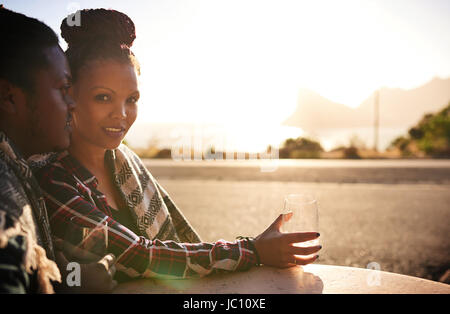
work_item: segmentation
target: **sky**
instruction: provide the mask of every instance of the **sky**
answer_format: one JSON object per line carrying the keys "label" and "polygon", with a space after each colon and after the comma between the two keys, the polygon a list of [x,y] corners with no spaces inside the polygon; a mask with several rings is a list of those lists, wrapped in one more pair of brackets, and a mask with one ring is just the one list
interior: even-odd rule
{"label": "sky", "polygon": [[[309,88],[332,101],[355,108],[381,86],[408,89],[418,87],[435,77],[448,78],[450,74],[450,0],[317,0],[313,1],[291,0],[180,0],[114,1],[108,0],[72,1],[55,0],[29,1],[21,0],[1,1],[7,8],[39,18],[59,33],[59,25],[64,17],[80,8],[113,8],[129,15],[136,25],[137,38],[132,48],[141,64],[140,90],[141,94],[138,122],[165,123],[208,123],[254,125],[278,125],[296,109],[299,88]],[[61,39],[62,48],[66,47],[65,42]]]}

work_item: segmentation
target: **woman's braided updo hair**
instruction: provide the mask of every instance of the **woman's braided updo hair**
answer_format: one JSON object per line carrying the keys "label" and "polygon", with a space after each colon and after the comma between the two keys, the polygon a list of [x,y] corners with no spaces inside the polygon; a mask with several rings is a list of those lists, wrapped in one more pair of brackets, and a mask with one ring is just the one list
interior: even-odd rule
{"label": "woman's braided updo hair", "polygon": [[134,66],[139,74],[140,72],[140,67],[133,53],[130,49],[136,37],[135,27],[133,21],[125,14],[114,10],[106,9],[85,9],[75,13],[80,15],[80,26],[75,25],[71,26],[66,17],[61,24],[61,35],[69,45],[66,54],[72,72],[73,80],[76,81],[79,70],[90,61],[112,59],[122,63],[128,63]]}

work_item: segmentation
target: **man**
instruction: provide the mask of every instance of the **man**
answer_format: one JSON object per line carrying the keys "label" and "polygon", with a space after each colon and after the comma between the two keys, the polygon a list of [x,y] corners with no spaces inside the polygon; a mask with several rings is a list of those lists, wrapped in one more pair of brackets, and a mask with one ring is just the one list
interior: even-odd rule
{"label": "man", "polygon": [[[53,282],[63,282],[58,287],[62,292],[66,288],[64,275],[67,261],[62,253],[57,251],[53,246],[46,208],[38,185],[25,159],[35,154],[63,150],[69,147],[71,133],[70,122],[75,105],[68,93],[70,86],[70,71],[64,54],[58,43],[58,37],[48,26],[37,20],[6,9],[0,6],[0,37],[2,44],[0,51],[0,293],[54,293]],[[117,284],[112,279],[114,272],[114,256],[108,255],[98,262],[81,266],[81,290],[68,289],[75,292],[108,292]],[[62,267],[60,272],[55,261]]]}

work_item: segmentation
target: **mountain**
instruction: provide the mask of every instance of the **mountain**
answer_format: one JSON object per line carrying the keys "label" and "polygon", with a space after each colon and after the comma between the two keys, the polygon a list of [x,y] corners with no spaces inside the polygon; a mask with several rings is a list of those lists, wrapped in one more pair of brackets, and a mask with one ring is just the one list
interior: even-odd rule
{"label": "mountain", "polygon": [[[435,78],[420,87],[408,90],[391,88],[381,88],[379,94],[379,118],[380,128],[408,128],[417,123],[425,113],[430,113],[438,111],[450,102],[450,78],[445,79]],[[283,125],[299,127],[308,132],[317,132],[323,129],[343,129],[369,127],[373,127],[374,113],[374,93],[371,95],[356,108],[351,108],[342,104],[336,103],[329,100],[310,90],[305,89],[301,89],[299,93],[298,105],[293,114],[284,121]]]}
{"label": "mountain", "polygon": [[322,128],[338,128],[348,126],[351,124],[355,124],[355,112],[356,110],[342,104],[333,102],[308,89],[300,89],[299,94],[299,100],[296,110],[282,125],[299,127],[308,132],[312,132]]}

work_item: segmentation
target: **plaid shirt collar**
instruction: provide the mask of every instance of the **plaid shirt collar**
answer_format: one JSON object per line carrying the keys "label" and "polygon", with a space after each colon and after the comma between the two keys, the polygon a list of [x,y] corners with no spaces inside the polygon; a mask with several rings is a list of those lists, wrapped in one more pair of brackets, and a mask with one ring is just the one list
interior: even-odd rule
{"label": "plaid shirt collar", "polygon": [[[68,171],[74,176],[76,177],[91,189],[96,189],[98,185],[98,179],[85,167],[75,158],[71,155],[70,155],[68,151],[64,151],[58,155],[57,159],[62,165]],[[115,150],[106,150],[105,157],[106,165],[114,174],[115,170],[114,162],[116,158]]]}
{"label": "plaid shirt collar", "polygon": [[91,189],[96,189],[98,185],[98,179],[85,167],[75,158],[66,151],[59,155],[57,159],[66,170],[71,174],[77,178],[87,186]]}

